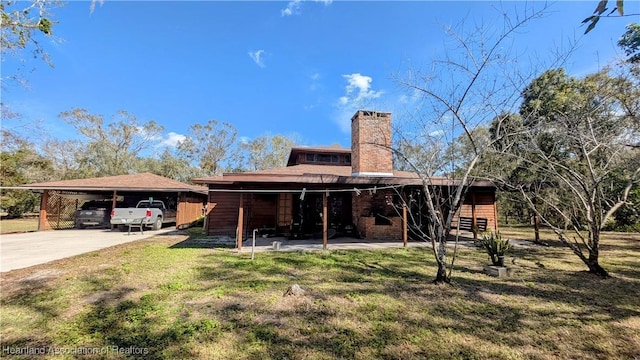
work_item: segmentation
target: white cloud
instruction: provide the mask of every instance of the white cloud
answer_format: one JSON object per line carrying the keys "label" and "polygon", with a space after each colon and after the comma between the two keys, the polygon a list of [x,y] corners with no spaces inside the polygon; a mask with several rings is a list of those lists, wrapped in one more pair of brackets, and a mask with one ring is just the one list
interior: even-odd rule
{"label": "white cloud", "polygon": [[251,140],[251,138],[246,136],[242,136],[238,138],[239,142],[242,144],[248,144]]}
{"label": "white cloud", "polygon": [[381,91],[375,91],[371,90],[371,84],[373,80],[371,77],[363,75],[359,73],[356,73],[348,75],[341,75],[346,79],[348,83],[345,88],[346,94],[350,102],[360,102],[367,99],[374,99],[379,97],[384,93]]}
{"label": "white cloud", "polygon": [[140,126],[136,126],[137,132],[139,136],[147,140],[155,141],[157,140],[161,140],[163,136],[155,134],[157,135],[148,133],[148,132],[144,127]]}
{"label": "white cloud", "polygon": [[186,136],[184,135],[173,132],[168,132],[167,137],[162,140],[159,145],[162,146],[170,147],[175,148],[181,142],[185,140],[186,140]]}
{"label": "white cloud", "polygon": [[428,136],[431,137],[439,137],[445,134],[444,130],[440,129],[441,130],[436,130],[429,133]]}
{"label": "white cloud", "polygon": [[364,109],[372,110],[377,107],[374,101],[383,95],[384,91],[376,91],[372,89],[372,85],[373,79],[369,76],[363,75],[359,73],[354,73],[342,76],[347,82],[344,95],[338,98],[337,106],[339,110],[337,115],[336,122],[342,131],[346,133],[350,131],[351,127],[351,117],[357,110]]}
{"label": "white cloud", "polygon": [[[286,8],[282,9],[281,10],[281,17],[296,15],[302,14],[300,10],[302,5],[302,0],[293,0],[288,3]],[[314,0],[315,3],[321,3],[327,6],[331,4],[333,0]]]}
{"label": "white cloud", "polygon": [[248,54],[255,63],[260,67],[264,68],[265,66],[262,56],[264,54],[264,50],[258,50],[254,52],[249,52]]}
{"label": "white cloud", "polygon": [[281,16],[290,16],[295,14],[299,14],[299,10],[301,5],[301,0],[293,0],[288,3],[286,8],[282,9],[281,12]]}

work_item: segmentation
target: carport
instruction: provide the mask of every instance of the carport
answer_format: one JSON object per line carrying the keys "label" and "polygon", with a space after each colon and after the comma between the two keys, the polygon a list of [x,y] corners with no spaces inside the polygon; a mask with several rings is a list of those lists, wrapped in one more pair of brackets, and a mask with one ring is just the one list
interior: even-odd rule
{"label": "carport", "polygon": [[134,206],[138,201],[153,198],[159,200],[163,200],[168,208],[177,209],[176,228],[186,227],[203,215],[203,205],[206,204],[208,193],[207,188],[201,186],[186,184],[172,179],[149,173],[133,174],[92,178],[68,180],[29,184],[19,187],[41,193],[38,231],[72,228],[75,211],[87,200],[103,199],[110,199],[114,208],[117,203],[126,206]]}

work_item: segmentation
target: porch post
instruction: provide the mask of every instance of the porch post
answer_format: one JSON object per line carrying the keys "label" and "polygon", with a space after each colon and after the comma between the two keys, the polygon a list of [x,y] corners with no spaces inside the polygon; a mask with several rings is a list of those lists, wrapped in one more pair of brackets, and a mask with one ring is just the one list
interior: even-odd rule
{"label": "porch post", "polygon": [[[117,191],[115,190],[113,191],[112,202],[112,209],[114,209],[116,208],[117,200]],[[112,223],[110,226],[111,229],[114,229],[115,226]]]}
{"label": "porch post", "polygon": [[237,238],[237,246],[238,250],[242,250],[243,231],[243,227],[244,209],[243,204],[244,202],[243,193],[240,193],[240,200],[238,217]]}
{"label": "porch post", "polygon": [[47,207],[49,195],[49,190],[44,190],[41,196],[41,201],[39,215],[38,231],[41,231],[50,230],[52,229],[48,226],[47,217]]}
{"label": "porch post", "polygon": [[406,247],[407,245],[408,240],[408,236],[407,229],[408,229],[407,222],[407,209],[406,204],[403,204],[403,214],[402,212],[403,220],[403,246]]}
{"label": "porch post", "polygon": [[187,211],[185,210],[187,209],[182,209],[185,211],[181,211],[182,203],[183,205],[182,197],[182,193],[178,191],[177,195],[176,210],[176,229],[180,229],[182,223],[181,218],[182,213]]}
{"label": "porch post", "polygon": [[494,219],[494,231],[497,232],[498,230],[498,217],[497,202],[496,195],[494,191],[493,200]]}
{"label": "porch post", "polygon": [[323,191],[323,233],[322,237],[323,243],[323,249],[327,249],[328,235],[328,221],[327,216],[328,218],[327,203],[328,203],[327,198],[327,193]]}
{"label": "porch post", "polygon": [[476,225],[477,227],[476,212],[476,201],[475,192],[472,192],[472,225],[473,237],[474,241],[477,241],[477,230]]}

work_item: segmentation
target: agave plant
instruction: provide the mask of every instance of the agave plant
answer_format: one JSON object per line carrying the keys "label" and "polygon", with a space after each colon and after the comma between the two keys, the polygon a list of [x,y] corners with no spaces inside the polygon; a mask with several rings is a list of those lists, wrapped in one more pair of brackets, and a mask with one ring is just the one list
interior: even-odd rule
{"label": "agave plant", "polygon": [[493,265],[500,266],[504,266],[504,258],[505,254],[510,248],[509,239],[503,240],[501,234],[498,232],[494,233],[492,232],[488,235],[483,235],[482,244],[486,250],[490,258]]}

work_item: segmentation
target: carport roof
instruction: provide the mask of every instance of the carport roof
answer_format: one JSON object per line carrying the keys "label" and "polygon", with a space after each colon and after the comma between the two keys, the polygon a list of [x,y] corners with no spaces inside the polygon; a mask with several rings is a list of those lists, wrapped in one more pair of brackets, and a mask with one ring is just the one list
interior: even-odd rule
{"label": "carport roof", "polygon": [[121,175],[113,176],[92,178],[56,181],[30,184],[19,186],[22,188],[34,190],[59,190],[82,191],[146,191],[169,192],[193,192],[205,195],[209,192],[206,187],[195,185],[186,184],[172,179],[150,173],[140,173],[138,174]]}

